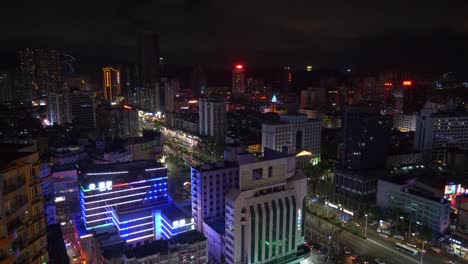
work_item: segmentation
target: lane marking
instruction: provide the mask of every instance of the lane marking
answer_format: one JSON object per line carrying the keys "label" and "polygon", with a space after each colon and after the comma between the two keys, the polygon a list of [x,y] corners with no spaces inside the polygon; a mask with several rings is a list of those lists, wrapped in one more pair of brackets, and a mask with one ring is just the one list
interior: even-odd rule
{"label": "lane marking", "polygon": [[[401,253],[391,248],[376,241],[372,239],[368,238],[367,240],[372,243],[384,248],[393,252],[413,262],[414,263],[419,263],[419,261],[413,259],[408,256]],[[418,252],[421,253],[422,255],[422,252]]]}

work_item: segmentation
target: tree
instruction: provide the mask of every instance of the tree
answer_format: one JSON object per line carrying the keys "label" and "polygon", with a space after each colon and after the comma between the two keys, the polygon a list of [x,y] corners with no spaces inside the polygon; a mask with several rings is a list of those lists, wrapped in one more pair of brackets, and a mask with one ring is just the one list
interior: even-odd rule
{"label": "tree", "polygon": [[432,241],[435,235],[434,231],[426,227],[424,227],[420,232],[420,238],[426,241]]}

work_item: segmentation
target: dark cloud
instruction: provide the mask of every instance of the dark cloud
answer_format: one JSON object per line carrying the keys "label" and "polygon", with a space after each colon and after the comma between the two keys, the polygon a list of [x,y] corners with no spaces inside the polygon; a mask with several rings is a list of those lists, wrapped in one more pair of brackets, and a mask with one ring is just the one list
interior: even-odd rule
{"label": "dark cloud", "polygon": [[229,65],[232,61],[245,60],[254,65],[315,63],[329,66],[360,65],[364,67],[394,65],[427,66],[427,62],[433,62],[434,67],[449,68],[468,58],[465,48],[467,44],[468,20],[466,13],[468,5],[467,1],[377,1],[373,0],[351,1],[337,1],[291,0],[287,1],[265,0],[210,1],[206,0],[126,0],[37,1],[15,0],[6,2],[0,11],[1,41],[5,50],[21,46],[45,46],[68,49],[80,55],[118,60],[132,60],[138,30],[150,26],[159,32],[162,52],[170,61],[180,63],[205,63],[215,65]]}

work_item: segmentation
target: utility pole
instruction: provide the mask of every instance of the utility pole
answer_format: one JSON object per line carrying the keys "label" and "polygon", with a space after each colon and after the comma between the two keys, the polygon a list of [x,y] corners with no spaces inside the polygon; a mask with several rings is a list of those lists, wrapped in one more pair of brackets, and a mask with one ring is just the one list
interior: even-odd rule
{"label": "utility pole", "polygon": [[368,214],[365,214],[366,221],[365,222],[365,236],[367,239],[367,232],[368,218]]}
{"label": "utility pole", "polygon": [[421,253],[420,264],[424,263],[423,262],[423,260],[424,250],[425,240],[423,240],[422,249],[421,251],[422,255]]}

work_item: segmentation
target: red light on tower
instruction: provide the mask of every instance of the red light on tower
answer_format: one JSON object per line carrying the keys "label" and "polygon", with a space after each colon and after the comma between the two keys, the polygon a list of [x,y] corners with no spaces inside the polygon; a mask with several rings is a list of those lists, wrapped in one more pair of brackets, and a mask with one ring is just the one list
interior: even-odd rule
{"label": "red light on tower", "polygon": [[390,82],[386,82],[385,81],[384,86],[392,86],[392,83]]}
{"label": "red light on tower", "polygon": [[403,81],[403,86],[411,86],[412,85],[412,81]]}
{"label": "red light on tower", "polygon": [[238,70],[242,70],[243,69],[243,65],[241,64],[239,64],[234,67]]}

